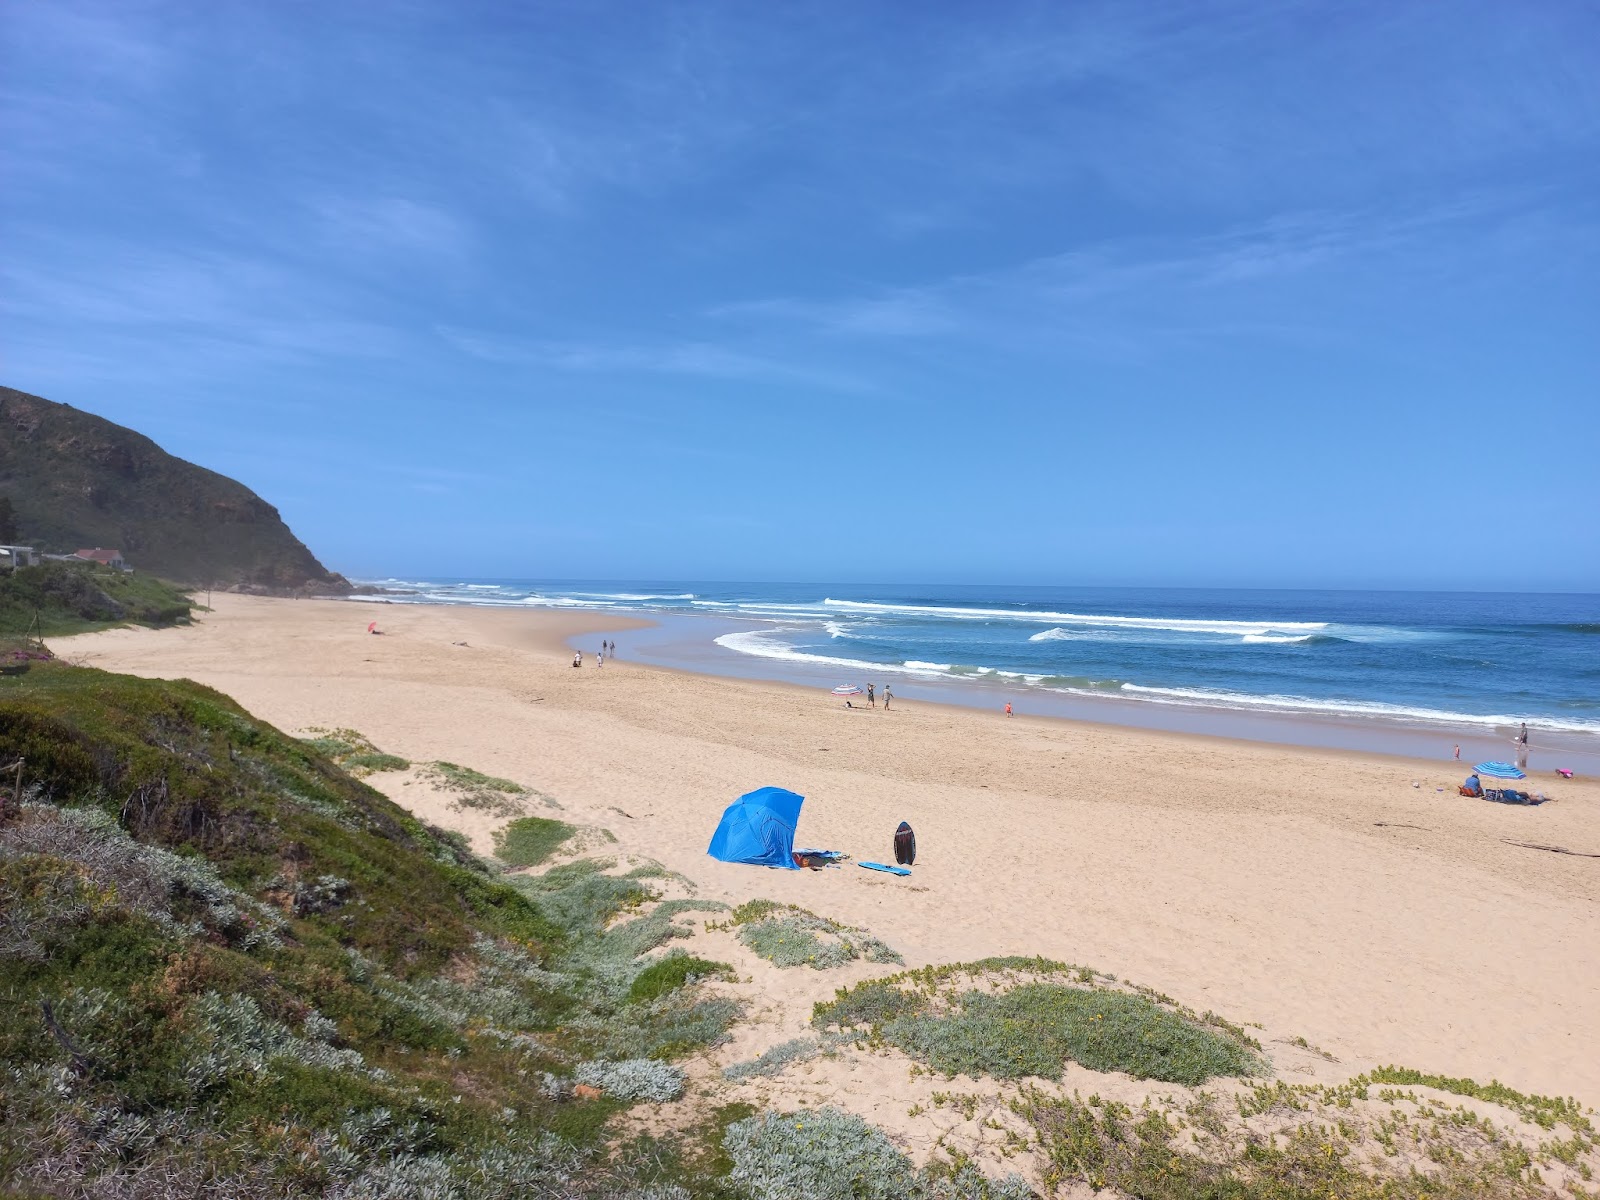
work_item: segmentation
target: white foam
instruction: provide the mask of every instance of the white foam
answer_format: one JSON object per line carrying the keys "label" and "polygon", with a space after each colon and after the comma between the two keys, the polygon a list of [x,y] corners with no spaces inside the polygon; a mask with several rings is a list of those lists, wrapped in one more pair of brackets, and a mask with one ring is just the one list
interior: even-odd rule
{"label": "white foam", "polygon": [[789,644],[775,640],[775,636],[784,633],[784,629],[764,629],[725,634],[714,639],[716,644],[737,652],[775,660],[839,667],[854,671],[874,673],[893,673],[925,677],[941,673],[949,668],[936,664],[920,664],[906,663],[898,666],[855,659],[816,654],[800,650]]}
{"label": "white foam", "polygon": [[667,594],[637,593],[608,593],[574,592],[569,596],[580,598],[620,601],[681,600],[696,600],[696,593]]}
{"label": "white foam", "polygon": [[952,665],[912,660],[906,660],[902,665],[905,669],[914,671],[943,673],[952,671]]}
{"label": "white foam", "polygon": [[1291,644],[1309,641],[1314,635],[1308,634],[1285,636],[1265,633],[1261,634],[1250,633],[1243,636],[1242,644]]}
{"label": "white foam", "polygon": [[[1058,625],[1240,635],[1269,633],[1275,631],[1319,631],[1327,628],[1328,622],[1261,621],[1124,616],[922,605],[909,605],[841,600],[825,598],[824,605],[855,611],[927,616],[950,619],[975,620],[1001,620]],[[1068,637],[1066,631],[1057,631],[1055,636]],[[1032,640],[1049,640],[1048,636],[1036,636]]]}
{"label": "white foam", "polygon": [[[1525,718],[1501,714],[1473,714],[1376,702],[1321,699],[1271,694],[1257,695],[1200,689],[1151,687],[1124,682],[1119,691],[1135,698],[1152,702],[1280,712],[1314,712],[1330,715],[1368,717],[1451,725],[1466,724],[1488,728],[1511,727],[1526,719],[1530,727],[1563,732],[1600,734],[1600,723],[1554,719],[1545,717]],[[1081,689],[1068,688],[1057,690],[1077,692]]]}

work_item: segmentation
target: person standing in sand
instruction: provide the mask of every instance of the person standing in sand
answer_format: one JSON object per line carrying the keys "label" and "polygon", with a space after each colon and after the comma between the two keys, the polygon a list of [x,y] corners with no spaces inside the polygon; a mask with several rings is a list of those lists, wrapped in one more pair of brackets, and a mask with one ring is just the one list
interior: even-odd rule
{"label": "person standing in sand", "polygon": [[870,707],[876,707],[875,693],[874,689],[875,685],[870,682],[867,686],[867,699]]}
{"label": "person standing in sand", "polygon": [[1007,701],[1004,708],[1005,715],[1009,718],[1013,715],[1012,706],[1011,702]]}
{"label": "person standing in sand", "polygon": [[1459,762],[1460,759],[1461,749],[1459,744],[1455,744],[1454,749],[1454,759]]}
{"label": "person standing in sand", "polygon": [[885,684],[883,689],[884,707],[886,711],[889,709],[892,698],[892,690],[891,685]]}

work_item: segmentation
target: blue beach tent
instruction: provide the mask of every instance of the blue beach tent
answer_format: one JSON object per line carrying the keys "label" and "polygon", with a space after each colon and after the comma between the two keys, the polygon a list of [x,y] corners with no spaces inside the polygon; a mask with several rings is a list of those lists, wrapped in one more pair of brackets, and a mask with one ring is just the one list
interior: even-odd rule
{"label": "blue beach tent", "polygon": [[797,823],[804,797],[781,788],[765,787],[742,796],[726,809],[711,840],[707,853],[721,861],[799,870],[793,859],[793,842]]}

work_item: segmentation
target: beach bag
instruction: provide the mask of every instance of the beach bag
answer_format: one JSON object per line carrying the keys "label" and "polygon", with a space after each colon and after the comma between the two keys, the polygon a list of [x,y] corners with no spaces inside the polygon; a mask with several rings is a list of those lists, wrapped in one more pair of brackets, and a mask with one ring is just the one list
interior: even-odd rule
{"label": "beach bag", "polygon": [[903,866],[913,866],[916,854],[916,845],[914,832],[908,822],[902,821],[899,825],[894,835],[894,850],[896,863]]}

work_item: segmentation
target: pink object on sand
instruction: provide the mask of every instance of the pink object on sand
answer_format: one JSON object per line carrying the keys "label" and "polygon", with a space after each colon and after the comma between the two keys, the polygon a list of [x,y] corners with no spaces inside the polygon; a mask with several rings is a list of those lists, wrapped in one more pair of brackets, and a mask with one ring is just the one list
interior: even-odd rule
{"label": "pink object on sand", "polygon": [[1558,768],[1556,772],[1564,778],[1571,779],[1573,775],[1573,771],[1570,769],[1562,768]]}

